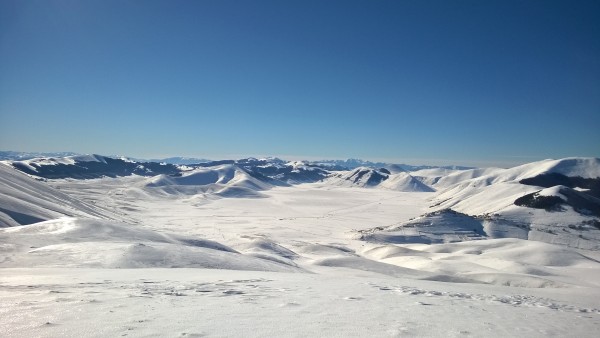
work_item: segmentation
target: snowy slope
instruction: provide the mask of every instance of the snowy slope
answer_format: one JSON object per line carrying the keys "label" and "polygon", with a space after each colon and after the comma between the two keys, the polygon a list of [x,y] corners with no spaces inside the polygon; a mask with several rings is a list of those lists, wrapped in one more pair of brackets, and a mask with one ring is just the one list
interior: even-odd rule
{"label": "snowy slope", "polygon": [[57,190],[52,188],[43,182],[38,181],[16,170],[4,163],[0,163],[0,216],[0,227],[6,227],[33,223],[65,216],[82,216],[96,218],[114,218],[113,214],[96,206],[92,206],[71,197]]}
{"label": "snowy slope", "polygon": [[472,217],[449,210],[445,210],[424,215],[400,224],[360,231],[360,239],[373,242],[392,243],[422,243],[426,244],[458,242],[479,239],[483,239],[487,236],[480,221]]}
{"label": "snowy slope", "polygon": [[306,161],[286,161],[276,158],[269,158],[259,159],[249,158],[235,161],[235,164],[239,166],[251,174],[255,177],[271,184],[283,186],[291,184],[311,183],[323,180],[329,176],[330,172],[325,168],[319,165],[311,164]]}
{"label": "snowy slope", "polygon": [[44,178],[55,179],[67,178],[84,179],[107,177],[115,177],[135,175],[148,176],[153,176],[159,174],[165,174],[172,175],[177,174],[181,171],[178,166],[172,164],[151,162],[138,162],[125,158],[114,158],[98,155],[74,155],[76,156],[41,158],[37,158],[19,161],[15,161],[9,162],[13,167],[27,174]]}
{"label": "snowy slope", "polygon": [[455,185],[455,184],[483,176],[490,175],[501,172],[505,171],[507,169],[495,168],[478,168],[476,169],[471,169],[452,172],[445,176],[441,176],[433,185],[437,190],[441,190],[448,187]]}
{"label": "snowy slope", "polygon": [[430,192],[435,191],[431,187],[417,179],[408,173],[398,173],[396,174],[390,175],[388,179],[381,183],[379,186],[383,188],[399,191],[410,192]]}
{"label": "snowy slope", "polygon": [[[508,169],[478,169],[455,172],[439,179],[435,187],[450,186],[438,192],[431,201],[430,208],[433,212],[427,213],[416,219],[387,227],[377,227],[360,233],[360,238],[369,241],[396,243],[431,243],[465,241],[484,238],[515,238],[535,240],[583,249],[600,250],[600,160],[593,158],[569,158],[560,160],[547,160],[531,163]],[[436,174],[437,169],[423,174]]]}
{"label": "snowy slope", "polygon": [[[493,170],[487,174],[457,183],[439,192],[432,201],[431,206],[433,210],[451,209],[458,212],[484,219],[488,235],[494,237],[511,237],[526,238],[583,248],[599,249],[600,236],[600,199],[596,198],[600,172],[600,160],[595,158],[569,158],[560,160],[547,160],[531,163],[508,169]],[[458,179],[457,173],[446,177],[452,180]],[[569,184],[573,187],[566,187],[555,183]],[[458,175],[470,174],[475,172],[458,173]]]}
{"label": "snowy slope", "polygon": [[546,160],[527,164],[510,169],[500,170],[468,180],[456,183],[439,192],[435,199],[433,204],[436,209],[442,209],[451,208],[457,211],[469,214],[480,214],[497,212],[513,204],[516,199],[527,194],[540,190],[545,187],[523,184],[519,181],[533,178],[550,173],[556,173],[569,177],[600,178],[600,159],[594,158],[569,158],[561,160]]}
{"label": "snowy slope", "polygon": [[28,225],[0,229],[0,242],[9,243],[2,248],[6,259],[0,263],[0,267],[86,267],[117,268],[184,267],[297,272],[302,270],[292,266],[239,254],[234,250],[220,243],[195,237],[159,233],[134,225],[100,220],[65,218]]}
{"label": "snowy slope", "polygon": [[412,171],[411,170],[410,175],[414,177],[418,180],[431,187],[432,187],[442,178],[454,173],[460,172],[464,171],[462,170],[444,168],[431,168],[429,169],[424,169]]}
{"label": "snowy slope", "polygon": [[[600,159],[596,158],[567,158],[558,160],[546,160],[529,163],[509,169],[478,169],[452,175],[444,179],[440,179],[439,185],[449,187],[462,181],[466,185],[481,187],[497,183],[508,182],[513,182],[550,173],[555,173],[564,175],[568,177],[596,178],[600,177]],[[466,175],[473,175],[474,179],[464,181]]]}
{"label": "snowy slope", "polygon": [[175,176],[159,175],[148,179],[142,184],[145,189],[154,193],[191,195],[208,193],[218,195],[224,197],[261,197],[259,191],[272,188],[272,185],[259,180],[251,176],[244,170],[232,164],[226,164],[218,166],[205,168],[199,168],[185,172],[180,176]]}
{"label": "snowy slope", "polygon": [[350,187],[354,186],[357,187],[375,187],[388,178],[390,173],[384,169],[374,169],[367,167],[359,167],[350,171],[344,171],[333,174],[330,179],[326,182],[332,185]]}
{"label": "snowy slope", "polygon": [[374,187],[407,192],[430,192],[435,190],[411,176],[409,173],[403,172],[392,174],[386,169],[374,169],[366,167],[360,167],[350,171],[344,171],[333,174],[326,182],[326,184],[337,186],[348,187],[375,188]]}

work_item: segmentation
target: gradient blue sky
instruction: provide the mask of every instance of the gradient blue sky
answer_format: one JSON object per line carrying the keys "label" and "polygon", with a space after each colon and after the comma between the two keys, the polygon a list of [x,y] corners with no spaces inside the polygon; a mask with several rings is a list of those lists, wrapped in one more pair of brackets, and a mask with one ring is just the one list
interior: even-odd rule
{"label": "gradient blue sky", "polygon": [[72,151],[86,153],[119,154],[145,158],[178,155],[218,158],[273,155],[294,159],[341,158],[353,157],[418,164],[510,165],[540,159],[573,156],[600,156],[600,1],[225,1],[0,0],[0,149],[24,151]]}

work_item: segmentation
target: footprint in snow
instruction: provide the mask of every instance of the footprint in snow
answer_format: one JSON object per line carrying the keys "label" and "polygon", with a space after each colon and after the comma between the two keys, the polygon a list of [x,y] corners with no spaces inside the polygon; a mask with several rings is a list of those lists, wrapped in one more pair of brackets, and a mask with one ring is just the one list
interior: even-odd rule
{"label": "footprint in snow", "polygon": [[190,338],[204,337],[207,335],[203,333],[185,333],[185,332],[180,334],[181,337],[192,337]]}
{"label": "footprint in snow", "polygon": [[342,299],[350,301],[362,300],[362,297],[345,297]]}

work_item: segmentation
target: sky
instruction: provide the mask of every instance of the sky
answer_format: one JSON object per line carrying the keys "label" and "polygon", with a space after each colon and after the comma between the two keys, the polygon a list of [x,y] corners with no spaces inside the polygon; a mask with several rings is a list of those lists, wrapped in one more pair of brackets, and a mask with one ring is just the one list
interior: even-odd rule
{"label": "sky", "polygon": [[196,1],[28,0],[0,0],[0,150],[33,151],[67,151],[151,158],[174,156],[191,156],[215,159],[255,156],[277,156],[290,159],[358,158],[410,164],[514,165],[540,159],[579,156],[600,157],[600,1],[480,1],[476,0],[438,1],[325,1],[321,0],[259,1],[200,0]]}

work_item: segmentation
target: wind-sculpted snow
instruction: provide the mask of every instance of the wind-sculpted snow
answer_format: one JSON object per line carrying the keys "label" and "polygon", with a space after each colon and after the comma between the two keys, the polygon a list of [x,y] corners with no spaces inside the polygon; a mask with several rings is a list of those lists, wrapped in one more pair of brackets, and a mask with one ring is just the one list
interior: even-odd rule
{"label": "wind-sculpted snow", "polygon": [[221,269],[257,270],[262,271],[302,271],[301,269],[288,265],[240,254],[233,249],[217,242],[195,237],[161,233],[142,228],[138,226],[99,220],[65,218],[23,226],[13,227],[0,230],[0,242],[8,243],[1,248],[5,256],[4,261],[0,262],[0,267],[85,267],[108,268],[137,268],[160,267],[180,268],[187,267]]}
{"label": "wind-sculpted snow", "polygon": [[293,266],[297,266],[294,260],[300,257],[297,253],[271,240],[264,238],[257,237],[255,238],[251,238],[251,241],[236,246],[237,250],[245,254],[260,258],[274,261],[280,263]]}
{"label": "wind-sculpted snow", "polygon": [[111,212],[85,203],[51,187],[44,183],[31,178],[7,165],[0,163],[0,227],[4,227],[35,223],[64,216],[79,216],[107,218],[116,217]]}
{"label": "wind-sculpted snow", "polygon": [[577,252],[565,247],[540,242],[515,239],[493,239],[429,245],[425,244],[417,244],[397,246],[394,241],[386,242],[380,237],[362,252],[363,256],[385,263],[439,275],[428,278],[431,280],[447,280],[448,276],[453,276],[457,281],[462,277],[462,282],[483,283],[532,288],[564,288],[574,284],[596,285],[595,274],[576,281],[568,277],[570,273],[577,270],[597,273],[600,268],[600,262],[596,259]]}
{"label": "wind-sculpted snow", "polygon": [[451,173],[446,176],[442,176],[438,178],[433,185],[437,190],[441,190],[459,183],[484,176],[491,175],[501,172],[505,171],[507,169],[493,168],[479,168],[475,169],[471,169],[462,171],[458,171]]}
{"label": "wind-sculpted snow", "polygon": [[[600,308],[583,308],[566,303],[558,302],[554,300],[546,298],[540,298],[528,295],[506,295],[502,296],[496,295],[490,295],[466,293],[462,292],[451,292],[430,290],[407,286],[386,286],[373,284],[373,287],[378,288],[379,290],[392,292],[400,296],[414,296],[421,295],[429,297],[433,300],[443,298],[458,300],[472,300],[484,302],[495,302],[511,306],[539,307],[548,308],[554,310],[565,311],[579,313],[591,313],[600,314]],[[431,303],[420,303],[423,305],[434,305]]]}

